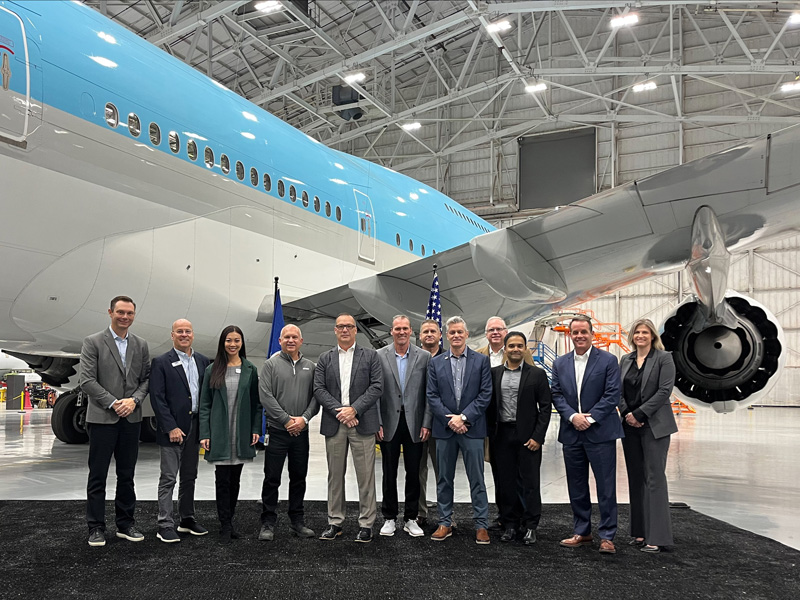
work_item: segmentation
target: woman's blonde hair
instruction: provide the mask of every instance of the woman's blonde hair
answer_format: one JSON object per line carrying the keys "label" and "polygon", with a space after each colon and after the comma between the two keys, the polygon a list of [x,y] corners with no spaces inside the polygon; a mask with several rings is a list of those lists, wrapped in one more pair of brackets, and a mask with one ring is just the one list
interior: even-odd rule
{"label": "woman's blonde hair", "polygon": [[633,340],[634,333],[640,326],[644,325],[650,330],[652,337],[652,341],[651,343],[652,347],[658,350],[664,350],[664,346],[656,328],[651,319],[641,318],[634,323],[629,330],[628,340],[632,347],[634,345]]}

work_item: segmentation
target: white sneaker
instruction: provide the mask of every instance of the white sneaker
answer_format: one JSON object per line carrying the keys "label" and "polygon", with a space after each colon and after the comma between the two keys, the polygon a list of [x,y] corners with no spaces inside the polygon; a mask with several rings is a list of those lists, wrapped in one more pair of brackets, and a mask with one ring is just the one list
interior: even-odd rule
{"label": "white sneaker", "polygon": [[424,531],[422,529],[418,524],[416,520],[405,520],[404,531],[413,537],[420,537],[424,535]]}
{"label": "white sneaker", "polygon": [[380,531],[380,536],[394,536],[396,528],[396,522],[393,518],[385,521]]}

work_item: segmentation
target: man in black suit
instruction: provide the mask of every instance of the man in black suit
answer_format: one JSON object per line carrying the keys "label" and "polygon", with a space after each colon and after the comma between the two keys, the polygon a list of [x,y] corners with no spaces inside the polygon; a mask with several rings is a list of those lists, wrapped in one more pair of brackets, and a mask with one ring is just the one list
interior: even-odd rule
{"label": "man in black suit", "polygon": [[175,530],[173,516],[173,492],[177,477],[180,475],[178,499],[179,523],[177,531],[194,535],[204,535],[208,532],[195,520],[194,505],[194,495],[199,456],[199,436],[198,401],[203,375],[209,363],[209,358],[191,349],[194,337],[192,325],[186,318],[173,322],[171,335],[174,348],[152,360],[150,380],[150,396],[157,423],[156,441],[160,447],[160,476],[158,490],[158,538],[165,543],[181,542]]}
{"label": "man in black suit", "polygon": [[[541,368],[527,364],[524,360],[528,341],[523,333],[512,331],[504,337],[504,354],[505,364],[492,368],[493,394],[487,413],[489,443],[495,471],[496,501],[505,530],[500,542],[512,542],[520,531],[525,530],[523,541],[527,546],[536,542],[536,533],[541,513],[540,470],[542,459],[542,448],[551,417],[552,398],[547,376]],[[524,507],[518,492],[518,481],[522,482]]]}
{"label": "man in black suit", "polygon": [[320,433],[325,436],[328,471],[328,528],[320,535],[320,540],[333,540],[342,534],[342,526],[346,513],[345,478],[348,450],[352,451],[359,492],[359,532],[355,541],[365,543],[372,542],[372,529],[377,513],[375,478],[375,438],[380,426],[378,403],[383,390],[383,372],[377,353],[373,350],[356,345],[356,322],[351,315],[343,314],[336,318],[335,331],[337,346],[321,355],[315,370],[314,383],[314,397],[322,408]]}
{"label": "man in black suit", "polygon": [[144,535],[136,529],[134,515],[136,502],[134,478],[142,416],[141,405],[147,395],[150,366],[148,346],[143,339],[129,332],[135,317],[136,306],[129,296],[117,296],[111,300],[108,312],[111,322],[109,327],[85,338],[81,351],[79,385],[88,397],[86,420],[89,439],[89,475],[87,485],[87,523],[89,530],[88,542],[91,547],[105,546],[105,497],[106,481],[112,456],[115,460],[117,484],[115,500],[116,536],[134,542],[143,541]]}

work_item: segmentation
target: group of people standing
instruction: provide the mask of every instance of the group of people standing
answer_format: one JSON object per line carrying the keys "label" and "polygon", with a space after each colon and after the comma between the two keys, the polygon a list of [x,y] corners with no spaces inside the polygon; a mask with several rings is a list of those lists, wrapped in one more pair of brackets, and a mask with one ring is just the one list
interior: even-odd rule
{"label": "group of people standing", "polygon": [[[438,517],[431,539],[441,543],[454,533],[453,504],[456,463],[460,452],[469,482],[476,544],[490,544],[489,508],[484,475],[485,458],[492,466],[499,516],[492,528],[502,531],[500,541],[534,545],[541,514],[540,471],[542,451],[553,405],[562,416],[558,439],[562,443],[574,523],[573,534],[560,542],[563,547],[593,545],[588,468],[594,471],[600,515],[600,553],[613,553],[617,522],[616,485],[616,439],[623,438],[631,495],[631,544],[651,553],[672,545],[665,467],[670,435],[677,430],[669,403],[675,369],[650,320],[641,320],[632,328],[631,341],[637,349],[620,360],[592,346],[592,325],[588,317],[575,317],[569,325],[574,351],[555,360],[551,381],[533,362],[524,333],[508,331],[503,320],[495,316],[486,323],[487,346],[476,351],[467,346],[469,331],[463,317],[450,317],[444,327],[449,349],[442,350],[442,333],[436,320],[424,320],[418,338],[422,347],[413,346],[414,329],[408,316],[398,314],[391,323],[392,343],[377,351],[356,344],[356,320],[346,313],[335,320],[336,346],[320,356],[316,365],[302,355],[302,332],[293,324],[280,331],[281,350],[266,360],[260,372],[246,357],[244,334],[236,325],[223,329],[213,362],[192,348],[194,335],[190,321],[179,319],[172,325],[172,349],[150,362],[146,342],[128,331],[135,317],[135,303],[122,295],[110,301],[110,327],[85,339],[81,355],[81,387],[88,397],[87,426],[90,441],[87,516],[90,546],[105,545],[105,484],[112,455],[116,459],[117,485],[115,504],[117,536],[135,542],[145,538],[135,525],[134,473],[143,401],[149,391],[158,426],[161,474],[158,487],[158,538],[165,543],[181,542],[178,533],[202,536],[209,532],[194,517],[194,491],[200,446],[215,469],[216,504],[223,543],[241,537],[234,524],[242,468],[256,456],[263,406],[267,422],[260,541],[273,541],[278,523],[278,495],[283,469],[288,458],[290,533],[303,538],[318,537],[306,524],[303,509],[309,458],[309,422],[322,410],[320,432],[325,438],[328,471],[327,526],[318,538],[329,542],[342,536],[346,517],[345,476],[350,452],[360,495],[356,542],[371,543],[377,514],[375,467],[377,441],[382,454],[382,537],[402,531],[413,537],[423,536],[428,517],[426,494],[429,455],[436,478]],[[401,455],[405,469],[403,514],[399,520],[398,474]],[[173,490],[179,479],[178,516],[174,519]]]}

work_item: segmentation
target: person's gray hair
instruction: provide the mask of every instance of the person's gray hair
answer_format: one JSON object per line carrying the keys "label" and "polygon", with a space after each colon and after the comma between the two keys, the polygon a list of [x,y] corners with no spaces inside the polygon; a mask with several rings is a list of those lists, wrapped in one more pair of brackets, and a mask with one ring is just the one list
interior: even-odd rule
{"label": "person's gray hair", "polygon": [[280,335],[281,339],[284,335],[284,333],[288,328],[292,328],[297,329],[298,334],[301,339],[302,337],[302,333],[300,329],[297,325],[291,324],[286,324],[281,330]]}
{"label": "person's gray hair", "polygon": [[493,320],[499,320],[502,322],[504,330],[505,329],[507,329],[507,325],[504,319],[498,316],[493,316],[488,319],[487,320],[485,326],[485,333],[488,328],[489,322]]}
{"label": "person's gray hair", "polygon": [[466,332],[469,333],[468,327],[464,319],[460,316],[453,316],[448,318],[445,324],[445,329],[446,333],[448,331],[451,325],[459,324],[463,324]]}
{"label": "person's gray hair", "polygon": [[411,327],[411,320],[407,315],[403,314],[397,314],[399,315],[395,315],[392,319],[391,325],[392,327],[394,326],[394,322],[399,319],[405,319],[409,324]]}

